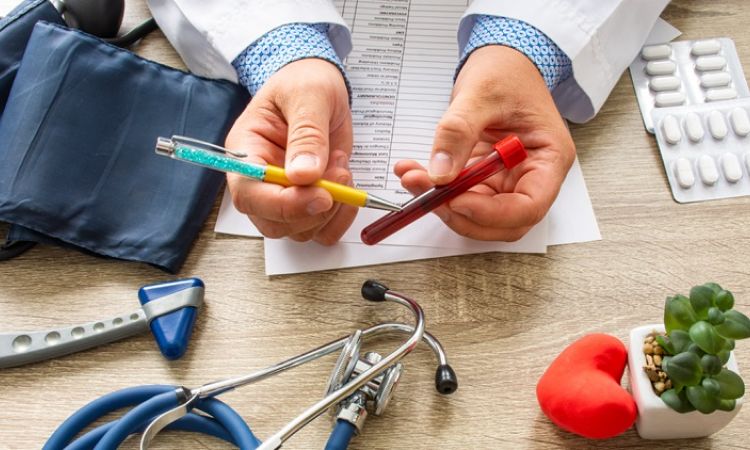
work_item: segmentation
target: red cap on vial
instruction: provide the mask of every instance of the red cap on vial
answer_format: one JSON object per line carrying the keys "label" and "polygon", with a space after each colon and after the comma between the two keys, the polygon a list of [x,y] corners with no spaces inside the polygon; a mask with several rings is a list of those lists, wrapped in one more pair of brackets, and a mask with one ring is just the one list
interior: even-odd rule
{"label": "red cap on vial", "polygon": [[514,135],[510,135],[493,145],[493,149],[500,155],[506,169],[511,169],[527,158],[527,153],[524,146],[518,137]]}

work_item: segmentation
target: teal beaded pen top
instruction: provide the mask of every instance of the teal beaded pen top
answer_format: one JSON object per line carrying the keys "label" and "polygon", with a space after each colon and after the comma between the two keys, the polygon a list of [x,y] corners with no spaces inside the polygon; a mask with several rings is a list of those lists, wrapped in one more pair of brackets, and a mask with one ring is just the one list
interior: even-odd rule
{"label": "teal beaded pen top", "polygon": [[[283,168],[270,165],[264,165],[250,162],[242,159],[248,154],[231,150],[206,142],[180,136],[174,136],[170,138],[159,137],[156,146],[156,153],[179,160],[195,164],[215,170],[234,173],[257,180],[285,186],[293,186],[286,176]],[[330,193],[334,201],[361,207],[365,207],[390,211],[400,211],[402,206],[352,187],[322,179],[311,184],[322,188]]]}

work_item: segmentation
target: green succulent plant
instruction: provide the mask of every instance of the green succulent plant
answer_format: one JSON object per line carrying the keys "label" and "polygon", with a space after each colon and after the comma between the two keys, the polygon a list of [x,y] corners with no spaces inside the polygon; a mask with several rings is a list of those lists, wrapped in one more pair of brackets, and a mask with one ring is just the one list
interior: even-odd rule
{"label": "green succulent plant", "polygon": [[732,293],[714,282],[692,287],[689,298],[679,294],[666,299],[664,314],[666,336],[657,336],[656,340],[665,351],[666,356],[662,359],[662,368],[672,381],[672,388],[662,393],[660,398],[671,408],[681,414],[696,410],[707,415],[717,410],[731,411],[736,407],[736,400],[744,396],[745,384],[739,375],[725,367],[737,340],[750,337],[750,318],[733,309],[734,299]]}

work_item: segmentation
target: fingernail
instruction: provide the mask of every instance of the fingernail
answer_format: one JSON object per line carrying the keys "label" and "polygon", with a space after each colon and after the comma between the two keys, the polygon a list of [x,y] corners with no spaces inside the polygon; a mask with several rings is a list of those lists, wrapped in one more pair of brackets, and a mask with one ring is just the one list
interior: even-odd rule
{"label": "fingernail", "polygon": [[429,163],[429,172],[430,176],[443,176],[449,174],[452,168],[453,162],[452,156],[448,153],[440,151],[433,155]]}
{"label": "fingernail", "polygon": [[297,170],[306,170],[313,169],[317,168],[319,160],[316,154],[309,153],[303,152],[305,153],[300,153],[294,156],[290,163],[290,167],[289,168]]}
{"label": "fingernail", "polygon": [[348,169],[348,166],[349,160],[347,156],[342,156],[338,158],[337,159],[336,164],[338,167]]}
{"label": "fingernail", "polygon": [[323,212],[329,209],[330,205],[325,199],[321,198],[314,198],[307,206],[307,211],[309,215],[315,215]]}
{"label": "fingernail", "polygon": [[468,218],[471,218],[472,214],[471,210],[459,207],[457,208],[451,208],[453,212],[459,214]]}

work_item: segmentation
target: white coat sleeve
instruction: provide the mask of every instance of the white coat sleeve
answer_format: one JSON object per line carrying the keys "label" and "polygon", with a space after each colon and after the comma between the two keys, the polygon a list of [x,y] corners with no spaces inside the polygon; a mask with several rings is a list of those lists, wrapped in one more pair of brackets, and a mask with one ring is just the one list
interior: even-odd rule
{"label": "white coat sleeve", "polygon": [[462,18],[458,31],[459,48],[464,48],[473,27],[476,15],[483,14],[509,17],[523,21],[535,27],[552,39],[572,61],[573,76],[558,86],[552,93],[561,115],[574,122],[585,122],[592,118],[600,109],[623,72],[634,59],[645,42],[654,24],[670,0],[523,0],[474,0]]}
{"label": "white coat sleeve", "polygon": [[167,38],[180,55],[188,68],[194,73],[211,78],[220,78],[237,82],[237,76],[231,62],[247,47],[269,31],[287,23],[330,23],[328,35],[339,57],[343,59],[351,49],[351,37],[349,29],[333,4],[331,0],[148,0],[149,7],[157,23]]}

